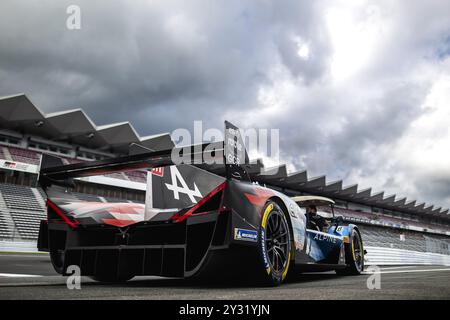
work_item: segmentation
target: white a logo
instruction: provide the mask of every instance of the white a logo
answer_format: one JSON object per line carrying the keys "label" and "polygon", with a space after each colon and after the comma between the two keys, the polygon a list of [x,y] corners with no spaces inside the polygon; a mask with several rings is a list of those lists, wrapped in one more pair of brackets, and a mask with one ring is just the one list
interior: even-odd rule
{"label": "white a logo", "polygon": [[79,6],[77,5],[71,5],[67,7],[66,13],[69,14],[69,15],[66,21],[66,27],[70,30],[80,30],[81,28],[81,10]]}
{"label": "white a logo", "polygon": [[367,279],[366,285],[369,290],[380,289],[381,289],[381,270],[378,266],[374,265],[373,266],[369,266],[367,270],[367,273],[371,274]]}
{"label": "white a logo", "polygon": [[[173,191],[175,199],[179,200],[179,193],[183,193],[186,194],[193,203],[197,203],[196,197],[202,198],[202,196],[197,186],[194,181],[194,190],[189,189],[184,179],[176,166],[172,166],[170,167],[171,175],[171,180],[172,184],[168,184],[168,183],[165,184],[168,189],[172,191]],[[180,182],[181,186],[178,185],[178,181]]]}
{"label": "white a logo", "polygon": [[71,274],[67,279],[66,284],[68,289],[70,290],[77,289],[81,289],[81,275],[80,277],[81,272],[79,266],[75,265],[69,265],[66,272]]}

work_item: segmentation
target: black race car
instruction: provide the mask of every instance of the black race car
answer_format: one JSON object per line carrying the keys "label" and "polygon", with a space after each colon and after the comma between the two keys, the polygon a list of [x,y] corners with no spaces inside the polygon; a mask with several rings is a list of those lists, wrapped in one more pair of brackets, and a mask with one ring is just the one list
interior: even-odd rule
{"label": "black race car", "polygon": [[[356,225],[344,225],[342,219],[333,215],[332,200],[320,197],[289,197],[284,194],[251,181],[247,172],[248,158],[239,130],[226,121],[224,142],[211,145],[195,146],[154,152],[148,151],[125,157],[63,166],[61,159],[46,155],[42,158],[39,182],[47,195],[47,220],[41,221],[38,245],[39,250],[49,252],[54,269],[60,274],[67,275],[67,267],[74,265],[79,266],[82,274],[107,282],[126,281],[135,276],[150,275],[173,277],[189,277],[209,279],[243,278],[275,285],[280,284],[290,274],[305,271],[324,271],[335,270],[340,274],[360,274],[364,267],[364,253],[361,235]],[[138,169],[149,169],[145,204],[91,202],[81,201],[67,190],[76,184],[78,178]],[[313,219],[308,211],[324,205],[331,207],[329,216],[321,226],[310,227]],[[205,160],[219,156],[224,158],[225,175],[213,174]],[[174,163],[174,154],[182,155],[183,163]],[[198,165],[199,156],[204,163]]]}

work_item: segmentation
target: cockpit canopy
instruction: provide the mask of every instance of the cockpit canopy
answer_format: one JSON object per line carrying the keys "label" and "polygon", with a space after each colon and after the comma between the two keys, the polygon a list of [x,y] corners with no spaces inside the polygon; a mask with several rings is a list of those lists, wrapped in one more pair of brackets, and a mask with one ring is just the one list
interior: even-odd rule
{"label": "cockpit canopy", "polygon": [[335,202],[335,201],[331,199],[325,197],[317,196],[297,196],[290,199],[294,200],[300,207],[317,206],[329,206],[336,203]]}

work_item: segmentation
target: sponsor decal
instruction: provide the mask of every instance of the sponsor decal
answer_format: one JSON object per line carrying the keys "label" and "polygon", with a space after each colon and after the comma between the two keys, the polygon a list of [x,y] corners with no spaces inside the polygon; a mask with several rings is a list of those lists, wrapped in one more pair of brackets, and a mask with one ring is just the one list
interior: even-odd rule
{"label": "sponsor decal", "polygon": [[258,237],[258,232],[254,230],[249,230],[245,229],[235,228],[234,237],[235,240],[239,240],[250,241],[256,242]]}
{"label": "sponsor decal", "polygon": [[17,171],[33,173],[37,173],[38,171],[38,166],[24,163],[11,161],[5,160],[0,159],[0,168],[5,169]]}
{"label": "sponsor decal", "polygon": [[264,266],[268,274],[269,274],[271,270],[270,267],[266,253],[265,240],[265,229],[261,229],[261,244],[263,256]]}
{"label": "sponsor decal", "polygon": [[245,150],[242,145],[240,141],[241,138],[239,130],[231,127],[227,127],[226,148],[226,156],[227,164],[241,165],[242,162],[245,162]]}
{"label": "sponsor decal", "polygon": [[336,238],[334,237],[328,236],[330,235],[316,233],[314,237],[314,240],[323,241],[332,243],[336,243]]}
{"label": "sponsor decal", "polygon": [[164,167],[155,167],[157,168],[152,168],[151,172],[152,174],[157,176],[162,177],[164,176]]}
{"label": "sponsor decal", "polygon": [[5,161],[4,164],[5,167],[8,168],[12,169],[16,168],[16,163],[12,162],[9,162]]}

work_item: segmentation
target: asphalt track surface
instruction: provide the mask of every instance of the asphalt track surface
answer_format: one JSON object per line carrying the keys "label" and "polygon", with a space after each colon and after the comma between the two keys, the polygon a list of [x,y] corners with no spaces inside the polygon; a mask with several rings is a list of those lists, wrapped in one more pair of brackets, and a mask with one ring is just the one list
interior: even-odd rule
{"label": "asphalt track surface", "polygon": [[301,274],[298,279],[274,288],[232,284],[200,284],[180,279],[173,279],[157,277],[137,277],[124,284],[101,284],[83,276],[80,290],[69,290],[66,285],[66,278],[58,275],[54,272],[47,255],[0,254],[0,299],[121,299],[146,300],[169,299],[209,299],[232,300],[253,299],[261,300],[268,299],[381,299],[385,300],[404,299],[450,299],[450,267],[440,266],[401,266],[381,267],[381,289],[368,290],[367,285],[369,274],[357,276],[337,276],[333,272]]}

